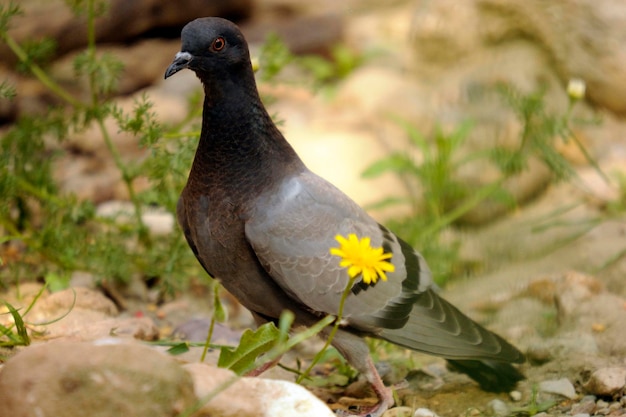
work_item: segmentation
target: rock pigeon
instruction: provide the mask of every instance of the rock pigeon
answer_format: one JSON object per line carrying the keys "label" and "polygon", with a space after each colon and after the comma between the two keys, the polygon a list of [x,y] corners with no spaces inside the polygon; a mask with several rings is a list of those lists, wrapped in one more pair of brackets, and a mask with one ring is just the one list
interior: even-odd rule
{"label": "rock pigeon", "polygon": [[[222,18],[208,17],[191,21],[181,30],[182,47],[165,73],[165,79],[186,68],[194,71],[202,84],[205,92],[200,139],[188,179],[177,206],[177,217],[192,250],[202,266],[251,312],[258,324],[277,320],[285,309],[293,311],[297,325],[311,325],[327,315],[337,315],[341,296],[350,279],[337,257],[328,250],[337,245],[336,235],[367,237],[373,247],[381,247],[390,257],[393,271],[386,271],[386,280],[366,285],[358,275],[344,304],[342,324],[331,344],[368,380],[380,401],[370,409],[361,410],[362,415],[379,416],[393,404],[392,392],[385,387],[372,362],[364,336],[380,338],[410,349],[447,358],[452,365],[478,381],[484,389],[498,391],[511,390],[523,376],[511,363],[523,363],[524,355],[505,340],[473,321],[437,294],[427,265],[421,254],[371,217],[344,193],[308,169],[272,121],[258,94],[246,40],[236,25]],[[328,337],[329,329],[321,334]]]}

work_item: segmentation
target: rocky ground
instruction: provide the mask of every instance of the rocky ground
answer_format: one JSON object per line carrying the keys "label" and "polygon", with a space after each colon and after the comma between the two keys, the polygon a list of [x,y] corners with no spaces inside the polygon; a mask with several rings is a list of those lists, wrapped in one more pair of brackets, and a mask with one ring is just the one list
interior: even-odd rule
{"label": "rocky ground", "polygon": [[[392,150],[405,148],[405,133],[388,115],[400,115],[429,132],[437,122],[448,130],[470,117],[475,122],[466,152],[516,140],[520,122],[499,102],[479,92],[496,81],[510,81],[527,91],[546,84],[548,108],[563,112],[567,105],[566,83],[575,76],[587,81],[587,98],[575,108],[577,118],[602,117],[599,125],[575,125],[575,131],[612,181],[606,183],[569,142],[560,150],[577,169],[575,181],[556,185],[540,164],[506,185],[519,203],[513,213],[495,204],[483,205],[463,219],[467,227],[453,233],[461,242],[461,258],[480,267],[469,277],[453,280],[442,294],[461,309],[520,347],[530,359],[522,368],[527,377],[513,393],[499,395],[482,392],[468,378],[449,371],[440,359],[384,349],[376,353],[388,384],[395,384],[400,403],[385,416],[466,415],[626,416],[626,214],[607,214],[606,207],[620,198],[616,172],[626,172],[624,45],[625,6],[613,1],[560,0],[548,6],[539,1],[490,0],[421,2],[397,1],[383,9],[369,2],[324,2],[326,13],[302,1],[259,1],[253,13],[245,1],[233,16],[253,16],[243,26],[248,37],[259,40],[270,26],[284,31],[299,51],[325,50],[337,40],[372,57],[337,85],[331,97],[314,94],[309,88],[298,86],[260,86],[276,98],[269,110],[286,122],[280,128],[311,168],[333,182],[363,205],[412,191],[392,174],[370,181],[359,177],[364,168]],[[123,293],[126,308],[122,310],[88,279],[75,273],[72,289],[41,296],[28,316],[29,323],[45,323],[62,316],[57,322],[30,326],[34,345],[2,353],[10,357],[0,369],[0,416],[81,415],[109,416],[113,414],[175,416],[219,385],[234,383],[205,406],[199,415],[224,416],[333,416],[329,408],[347,408],[371,397],[359,380],[346,387],[301,388],[291,383],[293,375],[277,367],[262,378],[233,380],[230,373],[215,368],[216,354],[210,354],[206,364],[199,364],[200,347],[176,358],[163,353],[166,348],[145,344],[177,331],[202,342],[211,310],[205,288],[192,288],[189,293],[157,305],[142,285]],[[182,73],[164,83],[161,75],[179,46],[178,39],[145,39],[128,46],[108,45],[125,57],[127,68],[143,68],[127,74],[119,104],[128,107],[136,97],[146,93],[154,103],[157,116],[166,123],[180,122],[186,115],[187,96],[200,88],[192,73]],[[94,129],[72,138],[67,145],[84,152],[72,152],[59,162],[56,177],[64,190],[95,201],[103,212],[124,204],[126,195]],[[21,113],[36,112],[44,103],[32,81],[16,76],[21,94],[15,103],[1,107],[3,121]],[[229,326],[217,329],[218,340],[236,345],[241,329],[251,324],[250,315],[232,304]],[[15,307],[27,306],[41,286],[30,282],[1,295]],[[492,178],[493,166],[468,166],[461,179],[469,184],[484,184]],[[308,361],[320,345],[312,341],[283,358],[286,365],[293,365],[297,356]],[[143,151],[121,134],[114,138],[128,158],[141,157]],[[149,223],[163,233],[175,226],[172,217],[157,215]],[[407,213],[408,207],[372,212],[381,221]],[[54,75],[63,80],[70,57],[57,61]],[[321,366],[318,373],[328,378],[333,371]],[[10,321],[9,315],[2,314],[1,323]],[[20,36],[27,36],[27,28],[20,27]],[[60,18],[49,22],[72,24]],[[199,15],[191,6],[186,12]]]}

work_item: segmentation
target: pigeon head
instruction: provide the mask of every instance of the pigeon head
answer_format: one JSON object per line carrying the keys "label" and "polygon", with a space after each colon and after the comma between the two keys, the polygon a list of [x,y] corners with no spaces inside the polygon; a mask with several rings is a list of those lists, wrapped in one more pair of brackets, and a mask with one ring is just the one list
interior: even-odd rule
{"label": "pigeon head", "polygon": [[220,74],[235,74],[243,68],[251,68],[248,47],[246,42],[238,27],[230,21],[215,17],[198,18],[187,24],[183,29],[181,34],[182,44],[181,51],[177,53],[173,61],[165,72],[165,79],[186,68],[192,70],[204,83],[212,78],[220,78]]}

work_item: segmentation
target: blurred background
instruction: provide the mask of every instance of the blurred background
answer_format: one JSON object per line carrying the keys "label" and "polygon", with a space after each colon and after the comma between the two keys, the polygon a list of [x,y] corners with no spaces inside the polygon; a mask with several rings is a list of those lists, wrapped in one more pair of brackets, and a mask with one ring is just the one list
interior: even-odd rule
{"label": "blurred background", "polygon": [[[571,213],[570,203],[548,193],[554,184],[568,183],[573,189],[564,192],[579,211],[582,205],[598,212],[583,213],[579,227],[589,227],[589,216],[623,209],[626,95],[625,6],[619,1],[516,2],[511,0],[437,1],[346,2],[278,0],[189,1],[19,1],[19,13],[10,14],[13,4],[5,1],[0,73],[5,96],[0,103],[0,120],[4,134],[5,228],[18,234],[28,222],[38,228],[37,204],[26,190],[15,188],[15,178],[23,174],[49,181],[45,185],[30,181],[35,188],[45,186],[83,202],[89,201],[100,214],[135,210],[142,204],[171,210],[190,163],[198,121],[200,85],[190,71],[164,82],[163,72],[179,48],[179,31],[188,21],[201,16],[222,16],[238,22],[250,43],[252,57],[260,63],[259,89],[285,134],[311,169],[333,182],[382,221],[391,222],[397,232],[426,253],[443,281],[453,276],[466,276],[514,253],[537,252],[537,246],[502,248],[502,239],[493,247],[462,245],[466,229],[493,222],[545,197],[556,212]],[[168,164],[173,170],[167,197],[136,197],[153,188]],[[144,163],[155,151],[169,149],[168,158],[179,145],[177,164],[166,158]],[[176,229],[166,213],[156,221],[165,230]],[[33,157],[29,163],[17,160],[16,149]],[[159,124],[146,139],[149,122]],[[567,93],[570,81],[582,91]],[[23,136],[31,137],[30,145],[20,145]],[[575,229],[572,235],[585,234],[589,229]],[[150,104],[138,112],[138,103]],[[50,170],[35,173],[33,167]]]}

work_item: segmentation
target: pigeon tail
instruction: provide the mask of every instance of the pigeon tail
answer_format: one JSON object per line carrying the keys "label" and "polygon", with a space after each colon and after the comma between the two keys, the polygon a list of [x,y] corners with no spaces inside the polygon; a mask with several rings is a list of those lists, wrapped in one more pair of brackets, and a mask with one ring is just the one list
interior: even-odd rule
{"label": "pigeon tail", "polygon": [[432,290],[427,290],[417,298],[406,323],[402,328],[394,329],[384,329],[378,333],[379,337],[399,345],[415,350],[449,359],[493,360],[503,362],[521,363],[525,361],[524,355],[520,351],[505,340],[482,326],[468,317],[447,301],[438,295]]}
{"label": "pigeon tail", "polygon": [[490,392],[509,392],[513,390],[518,382],[526,377],[516,368],[509,363],[490,360],[448,360],[448,363],[452,369],[466,374],[478,383],[483,390]]}

